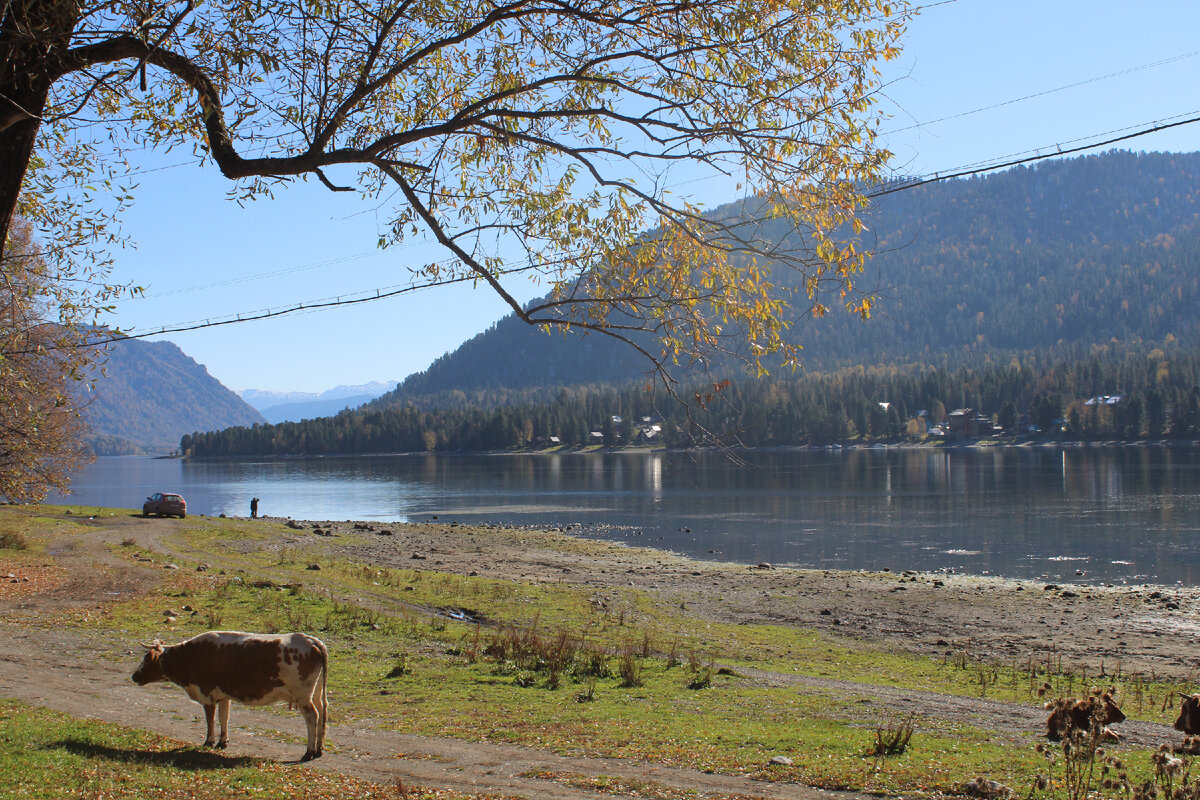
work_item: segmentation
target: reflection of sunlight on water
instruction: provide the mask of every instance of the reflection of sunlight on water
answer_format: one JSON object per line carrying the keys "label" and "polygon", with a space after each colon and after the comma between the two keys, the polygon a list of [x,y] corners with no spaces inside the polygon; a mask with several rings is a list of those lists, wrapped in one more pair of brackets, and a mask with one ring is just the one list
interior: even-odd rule
{"label": "reflection of sunlight on water", "polygon": [[[1052,557],[1047,557],[1043,560],[1054,562],[1090,561],[1090,557],[1086,556],[1050,556]],[[1127,562],[1123,562],[1113,561],[1110,563],[1129,563]]]}
{"label": "reflection of sunlight on water", "polygon": [[947,555],[981,555],[983,551],[977,550],[953,549],[941,551]]}
{"label": "reflection of sunlight on water", "polygon": [[[554,514],[576,514],[580,511],[577,506],[559,505],[548,505],[520,504],[516,505],[469,506],[450,509],[433,509],[422,512],[422,517],[429,515],[437,515],[449,518],[456,516],[469,516],[514,514],[529,515],[541,514],[545,515]],[[612,508],[598,507],[589,507],[587,513],[610,513],[616,510]]]}

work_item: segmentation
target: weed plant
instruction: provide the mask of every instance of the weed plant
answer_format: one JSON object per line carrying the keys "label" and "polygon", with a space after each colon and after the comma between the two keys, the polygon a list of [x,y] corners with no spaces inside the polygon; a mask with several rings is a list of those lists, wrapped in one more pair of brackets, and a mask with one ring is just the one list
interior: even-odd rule
{"label": "weed plant", "polygon": [[30,546],[27,538],[23,531],[10,523],[6,523],[3,527],[0,527],[0,550],[26,550]]}
{"label": "weed plant", "polygon": [[874,742],[867,751],[868,756],[879,758],[902,755],[907,749],[915,730],[915,716],[911,714],[903,718],[874,728]]}

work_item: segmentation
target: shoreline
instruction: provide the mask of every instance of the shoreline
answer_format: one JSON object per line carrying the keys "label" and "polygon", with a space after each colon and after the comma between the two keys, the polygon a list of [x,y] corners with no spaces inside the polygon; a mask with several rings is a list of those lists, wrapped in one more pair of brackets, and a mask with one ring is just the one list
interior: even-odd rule
{"label": "shoreline", "polygon": [[180,455],[174,456],[153,455],[101,456],[107,458],[173,458],[198,462],[266,458],[295,459],[411,457],[424,456],[475,456],[651,454],[724,453],[861,451],[865,450],[1035,448],[1055,449],[1122,448],[1200,448],[1200,439],[1166,439],[1151,440],[1048,440],[1024,439],[1017,441],[977,439],[959,441],[895,442],[855,442],[826,445],[783,445],[725,448],[715,445],[688,447],[594,446],[509,450],[407,451],[392,451],[353,453],[302,453],[205,456]]}
{"label": "shoreline", "polygon": [[[207,518],[203,523],[219,527],[228,521],[257,528],[264,537],[229,542],[231,547],[307,553],[382,567],[466,578],[583,587],[597,608],[634,603],[639,595],[715,623],[797,627],[850,641],[861,640],[936,659],[962,656],[1002,664],[1052,659],[1096,675],[1108,670],[1195,680],[1194,637],[1200,630],[1200,588],[1154,584],[1109,587],[1063,581],[1058,583],[980,575],[950,575],[921,571],[846,571],[702,560],[652,548],[574,535],[570,529],[473,525],[441,520],[404,523],[291,521],[280,518]],[[193,520],[144,521],[132,516],[122,521],[132,527],[194,524]]]}
{"label": "shoreline", "polygon": [[1195,615],[1200,609],[1200,588],[1162,585],[1111,586],[917,571],[846,571],[702,560],[643,546],[575,536],[570,531],[476,526],[437,521],[389,525],[391,535],[379,535],[377,523],[357,523],[377,530],[354,529],[355,523],[333,523],[320,535],[285,527],[295,534],[320,540],[320,546],[369,563],[482,578],[591,586],[599,603],[628,591],[641,592],[672,606],[684,606],[716,622],[797,626],[821,631],[833,636],[877,642],[934,658],[958,652],[1002,663],[1052,657],[1077,664],[1091,672],[1110,668],[1182,678],[1195,675],[1193,636],[1200,631]]}

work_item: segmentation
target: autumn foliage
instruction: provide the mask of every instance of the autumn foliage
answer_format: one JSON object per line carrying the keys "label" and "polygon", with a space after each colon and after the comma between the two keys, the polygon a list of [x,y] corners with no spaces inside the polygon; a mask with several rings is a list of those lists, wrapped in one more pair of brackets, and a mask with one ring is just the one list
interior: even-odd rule
{"label": "autumn foliage", "polygon": [[[548,328],[581,329],[622,339],[646,355],[664,378],[674,364],[706,363],[717,351],[731,350],[761,368],[797,357],[785,309],[795,304],[818,316],[837,305],[865,318],[872,302],[854,283],[865,256],[857,242],[864,187],[879,179],[888,153],[874,144],[879,63],[896,55],[907,7],[882,0],[568,0],[339,0],[111,2],[26,0],[4,5],[0,49],[0,232],[15,208],[49,232],[88,207],[78,196],[66,201],[54,188],[94,179],[96,203],[122,206],[134,192],[119,176],[143,148],[182,146],[219,167],[241,200],[266,195],[294,178],[313,178],[335,191],[356,191],[380,207],[380,247],[416,240],[439,243],[444,257],[410,268],[430,282],[472,280],[497,292],[523,321]],[[546,297],[529,308],[518,302],[511,284],[532,274],[548,289]],[[762,221],[785,219],[798,232],[785,249],[759,233]],[[748,198],[733,217],[707,214],[698,193],[721,200]],[[10,178],[29,169],[19,196]]]}
{"label": "autumn foliage", "polygon": [[27,226],[18,225],[0,265],[0,496],[12,501],[39,501],[52,489],[66,490],[69,472],[90,460],[83,441],[84,426],[77,408],[76,384],[83,378],[83,368],[97,353],[82,346],[85,329],[70,322],[74,310],[55,286],[61,277],[36,250]]}

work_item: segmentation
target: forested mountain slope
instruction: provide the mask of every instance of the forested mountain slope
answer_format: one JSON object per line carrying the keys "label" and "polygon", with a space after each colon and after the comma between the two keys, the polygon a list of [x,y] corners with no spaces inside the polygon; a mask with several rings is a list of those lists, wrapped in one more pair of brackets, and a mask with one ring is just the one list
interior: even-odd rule
{"label": "forested mountain slope", "polygon": [[208,373],[206,369],[169,342],[148,342],[128,339],[113,343],[102,372],[96,372],[91,390],[81,386],[80,392],[86,418],[91,428],[90,444],[99,455],[116,455],[142,452],[168,453],[176,449],[182,434],[223,429],[233,426],[248,426],[265,421],[261,415]]}
{"label": "forested mountain slope", "polygon": [[[878,292],[882,302],[869,322],[843,313],[796,321],[795,336],[805,347],[805,367],[824,371],[859,364],[917,363],[950,368],[1028,351],[1048,353],[1108,342],[1195,340],[1200,324],[1200,154],[1137,154],[1116,151],[1101,155],[1049,162],[981,177],[932,184],[877,198],[862,243],[877,252],[859,285]],[[510,316],[367,406],[374,409],[482,390],[497,391],[627,380],[643,376],[645,367],[632,350],[598,336],[545,334]]]}

